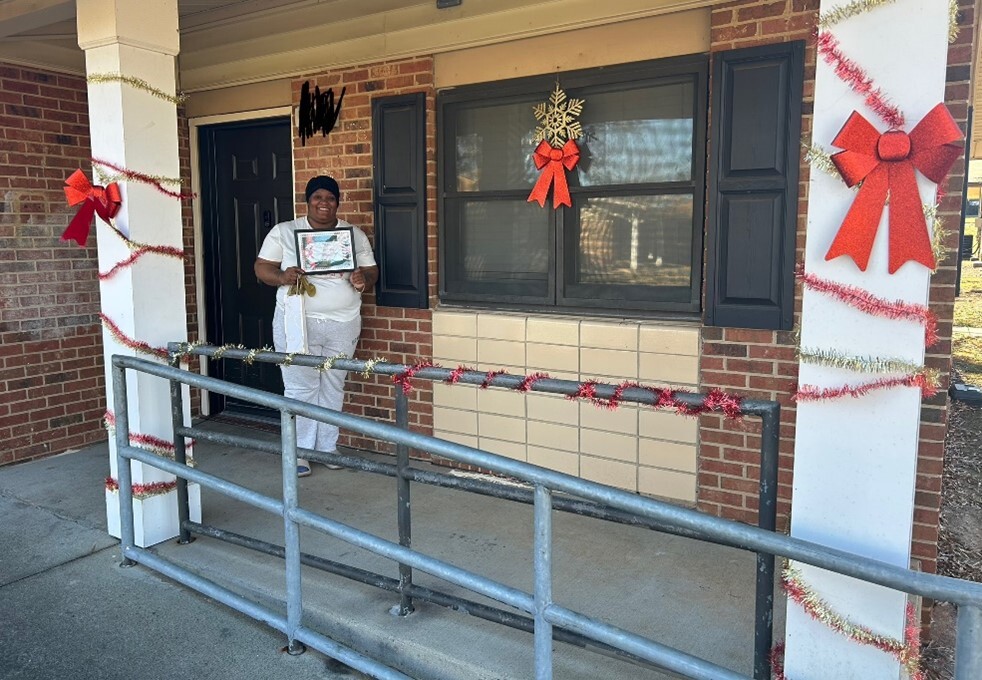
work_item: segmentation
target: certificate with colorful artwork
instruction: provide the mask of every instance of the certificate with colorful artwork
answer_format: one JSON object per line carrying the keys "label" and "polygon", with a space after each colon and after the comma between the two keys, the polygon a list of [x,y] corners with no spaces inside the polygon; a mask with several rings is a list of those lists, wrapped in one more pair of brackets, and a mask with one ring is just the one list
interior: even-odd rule
{"label": "certificate with colorful artwork", "polygon": [[352,228],[339,228],[328,230],[296,230],[295,235],[297,246],[298,266],[306,273],[312,275],[354,271],[356,267],[356,261]]}

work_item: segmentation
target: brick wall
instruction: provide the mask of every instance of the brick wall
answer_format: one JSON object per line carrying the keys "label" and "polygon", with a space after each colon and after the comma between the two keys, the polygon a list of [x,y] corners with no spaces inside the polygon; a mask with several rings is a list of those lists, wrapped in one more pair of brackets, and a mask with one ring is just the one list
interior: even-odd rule
{"label": "brick wall", "polygon": [[[779,525],[787,523],[791,496],[795,410],[790,398],[797,381],[794,333],[707,328],[703,330],[702,387],[719,386],[760,398],[775,399],[782,404],[779,485]],[[728,422],[716,416],[704,416],[700,422],[701,454],[699,477],[699,508],[714,514],[756,523],[759,437],[759,426],[752,422]],[[727,3],[714,7],[712,14],[712,51],[717,51],[787,40],[808,39],[817,17],[818,0],[756,0]],[[912,552],[924,571],[935,572],[943,451],[947,406],[945,391],[925,402],[922,407]],[[925,363],[942,372],[946,389],[950,360],[957,237],[964,169],[961,159],[953,168],[939,213],[950,232],[947,243],[949,255],[931,281],[930,306],[938,316],[941,341],[930,350]],[[960,33],[957,41],[949,48],[946,101],[957,121],[966,129],[975,20],[972,0],[960,0]],[[805,66],[805,92],[802,127],[803,138],[810,139],[816,50],[809,40]],[[802,161],[800,179],[796,258],[803,258],[809,167]],[[800,288],[796,300],[796,321],[800,313]]]}
{"label": "brick wall", "polygon": [[90,238],[87,249],[58,240],[74,211],[67,206],[62,188],[66,177],[77,167],[89,172],[89,140],[85,80],[80,78],[0,64],[0,192],[0,338],[0,420],[0,465],[87,445],[106,437],[100,423],[105,404],[95,237]]}
{"label": "brick wall", "polygon": [[[298,216],[306,213],[303,191],[308,178],[318,174],[328,174],[338,179],[342,192],[339,216],[362,229],[374,243],[374,234],[371,102],[373,98],[421,92],[426,94],[427,182],[429,289],[431,307],[436,304],[437,280],[435,97],[433,86],[433,62],[430,56],[412,59],[381,63],[300,77],[293,82],[294,105],[298,104],[301,85],[309,79],[311,90],[316,84],[323,91],[331,87],[338,96],[342,87],[347,88],[338,125],[325,137],[317,135],[302,146],[295,136],[294,151]],[[432,327],[430,311],[375,306],[375,294],[365,294],[362,312],[363,329],[356,356],[363,359],[383,358],[389,361],[411,364],[432,357]],[[345,411],[373,418],[394,420],[394,386],[390,379],[374,376],[367,378],[351,374],[347,383]],[[432,387],[424,381],[417,381],[410,397],[410,425],[415,431],[432,434]],[[339,443],[359,449],[389,451],[388,445],[342,432]]]}
{"label": "brick wall", "polygon": [[[0,405],[0,465],[63,452],[106,439],[102,419],[106,406],[96,240],[93,232],[85,249],[59,239],[75,211],[65,203],[64,179],[78,167],[91,176],[86,84],[83,78],[0,64],[0,189],[3,193],[0,205],[0,394],[4,395]],[[193,264],[193,222],[189,201],[182,212],[184,246],[187,253],[185,282],[190,340],[196,339],[197,319]],[[190,187],[190,156],[187,120],[182,109],[178,114],[180,169],[186,187]],[[192,395],[192,414],[200,413],[197,391]]]}
{"label": "brick wall", "polygon": [[[951,338],[958,250],[958,237],[965,177],[964,156],[955,162],[944,189],[946,193],[939,206],[939,219],[949,233],[946,242],[948,256],[931,279],[929,308],[938,316],[940,343],[927,350],[926,365],[941,371],[943,391],[922,404],[913,536],[913,556],[920,561],[922,570],[934,573],[937,566],[937,547],[941,497],[941,484],[947,416],[947,389],[950,370]],[[976,21],[974,0],[959,0],[959,32],[956,41],[949,45],[946,78],[945,102],[964,133],[969,139],[968,119]]]}
{"label": "brick wall", "polygon": [[[702,333],[701,385],[704,390],[716,387],[762,399],[781,402],[780,459],[778,494],[779,526],[786,526],[790,508],[793,463],[795,410],[791,396],[796,389],[798,373],[794,332],[786,332],[706,327]],[[699,508],[716,515],[753,523],[757,521],[760,437],[760,422],[756,419],[729,421],[715,414],[700,417]],[[808,40],[817,19],[818,0],[755,0],[725,3],[714,7],[711,16],[711,51],[715,52],[785,41]],[[802,136],[810,138],[816,52],[812,40],[806,45]],[[803,259],[809,168],[802,158],[799,179],[799,210],[796,245],[796,260]],[[795,315],[796,325],[800,314],[800,294],[798,290]]]}

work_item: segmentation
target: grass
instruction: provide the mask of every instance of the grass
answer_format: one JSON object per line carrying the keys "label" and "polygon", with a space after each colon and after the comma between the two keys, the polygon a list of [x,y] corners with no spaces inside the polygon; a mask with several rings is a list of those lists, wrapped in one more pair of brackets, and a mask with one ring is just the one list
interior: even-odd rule
{"label": "grass", "polygon": [[[973,267],[971,262],[963,262],[961,285],[961,294],[956,300],[954,308],[954,326],[959,327],[966,327],[982,329],[982,268]],[[953,363],[964,382],[982,387],[982,335],[977,336],[955,331],[953,339]]]}

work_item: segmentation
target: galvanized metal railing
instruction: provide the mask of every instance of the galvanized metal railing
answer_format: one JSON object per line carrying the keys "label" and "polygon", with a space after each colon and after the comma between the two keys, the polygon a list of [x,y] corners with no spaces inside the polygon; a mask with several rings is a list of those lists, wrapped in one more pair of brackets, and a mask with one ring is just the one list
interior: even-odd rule
{"label": "galvanized metal railing", "polygon": [[[761,554],[778,555],[891,588],[959,605],[956,679],[982,678],[982,585],[913,571],[683,508],[393,426],[329,410],[132,357],[114,356],[112,360],[117,424],[116,439],[119,473],[122,545],[124,558],[150,567],[285,633],[294,652],[304,643],[377,678],[405,678],[404,674],[339,644],[303,625],[300,580],[299,526],[307,526],[413,568],[417,568],[532,615],[536,679],[552,678],[552,641],[560,632],[595,642],[602,651],[624,654],[629,658],[693,678],[726,680],[746,677],[705,660],[613,626],[596,621],[551,601],[551,515],[557,501],[573,496],[590,506],[640,518],[651,526]],[[534,592],[524,592],[297,507],[295,416],[309,417],[370,436],[526,481],[534,487]],[[179,486],[189,480],[284,517],[287,594],[286,618],[134,545],[130,470],[126,459],[136,459],[178,476]],[[175,436],[175,462],[129,445],[125,370],[136,370],[172,381],[172,395],[180,398],[180,383],[239,398],[280,411],[283,482],[283,500],[273,499],[185,465],[183,447],[177,445],[191,429],[182,426]],[[401,579],[396,588],[409,597],[420,591]],[[357,468],[357,458],[324,456],[332,462],[347,462]],[[182,526],[189,526],[185,508]]]}

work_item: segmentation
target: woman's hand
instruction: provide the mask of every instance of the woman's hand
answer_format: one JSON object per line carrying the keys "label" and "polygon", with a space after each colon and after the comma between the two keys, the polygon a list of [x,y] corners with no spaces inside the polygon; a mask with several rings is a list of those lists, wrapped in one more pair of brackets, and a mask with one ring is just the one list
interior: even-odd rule
{"label": "woman's hand", "polygon": [[367,281],[363,272],[360,268],[355,270],[351,273],[349,281],[356,291],[360,293],[364,291],[367,285]]}
{"label": "woman's hand", "polygon": [[291,286],[296,284],[301,276],[305,273],[303,270],[298,267],[294,266],[288,268],[280,273],[280,281],[279,285],[287,285]]}

